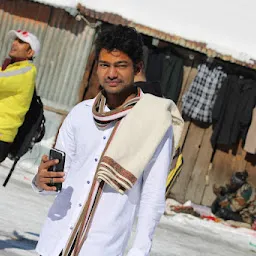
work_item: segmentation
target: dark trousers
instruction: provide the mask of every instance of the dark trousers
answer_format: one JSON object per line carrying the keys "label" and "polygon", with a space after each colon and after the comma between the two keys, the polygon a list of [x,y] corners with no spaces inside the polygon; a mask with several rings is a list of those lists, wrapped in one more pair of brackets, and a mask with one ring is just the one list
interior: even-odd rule
{"label": "dark trousers", "polygon": [[11,143],[6,142],[2,141],[0,141],[0,163],[3,162],[8,155],[11,144]]}

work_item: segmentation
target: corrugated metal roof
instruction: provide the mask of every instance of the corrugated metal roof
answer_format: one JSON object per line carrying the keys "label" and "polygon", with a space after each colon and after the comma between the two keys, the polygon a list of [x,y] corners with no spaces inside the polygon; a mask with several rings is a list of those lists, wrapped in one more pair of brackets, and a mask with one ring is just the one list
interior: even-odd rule
{"label": "corrugated metal roof", "polygon": [[41,51],[39,56],[34,60],[38,70],[37,79],[37,86],[38,92],[47,106],[57,109],[69,111],[78,101],[79,91],[88,58],[93,42],[95,33],[95,29],[91,28],[83,21],[76,21],[75,18],[63,10],[33,2],[21,0],[12,1],[8,0],[6,1],[0,1],[0,20],[1,24],[0,35],[0,41],[3,42],[0,51],[0,58],[1,62],[7,56],[10,45],[6,40],[6,35],[9,30],[14,29],[23,29],[35,34],[39,39],[41,43]]}
{"label": "corrugated metal roof", "polygon": [[164,32],[157,30],[151,28],[134,22],[124,18],[122,16],[107,12],[98,12],[94,10],[85,7],[80,4],[78,4],[77,8],[79,12],[85,16],[89,17],[106,22],[112,24],[122,24],[128,26],[134,27],[138,31],[143,34],[168,42],[190,49],[203,53],[210,57],[214,57],[219,58],[225,61],[230,61],[228,62],[234,63],[254,69],[256,69],[256,60],[252,60],[252,63],[243,62],[234,58],[230,55],[224,55],[218,52],[207,47],[206,43],[188,40],[177,35],[168,34]]}
{"label": "corrugated metal roof", "polygon": [[40,60],[39,66],[45,67],[39,70],[38,76],[39,86],[39,91],[43,97],[47,99],[46,105],[59,109],[68,110],[78,102],[78,94],[81,83],[95,34],[95,30],[86,25],[83,21],[78,22],[72,17],[65,12],[54,9],[53,14],[53,18],[46,30],[44,41],[44,46]]}

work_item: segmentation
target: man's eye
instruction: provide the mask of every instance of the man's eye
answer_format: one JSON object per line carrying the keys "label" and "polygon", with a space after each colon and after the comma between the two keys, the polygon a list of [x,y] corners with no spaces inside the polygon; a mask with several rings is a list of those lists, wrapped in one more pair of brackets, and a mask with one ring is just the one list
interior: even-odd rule
{"label": "man's eye", "polygon": [[100,67],[108,67],[108,65],[103,63],[99,64]]}
{"label": "man's eye", "polygon": [[121,68],[126,68],[128,66],[126,65],[119,65],[116,67]]}

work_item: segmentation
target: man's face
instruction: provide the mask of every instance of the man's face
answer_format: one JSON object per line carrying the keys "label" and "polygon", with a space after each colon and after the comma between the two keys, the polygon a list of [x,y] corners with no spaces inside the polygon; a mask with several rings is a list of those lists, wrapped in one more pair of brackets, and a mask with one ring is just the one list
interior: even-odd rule
{"label": "man's face", "polygon": [[10,53],[9,51],[9,56],[12,58],[19,58],[30,59],[33,55],[34,51],[31,49],[29,44],[25,42],[24,42],[18,38],[16,38],[13,42],[11,48]]}
{"label": "man's face", "polygon": [[134,66],[132,60],[128,56],[128,55],[118,50],[114,50],[110,52],[103,48],[100,52],[98,62],[97,71],[97,75],[100,83],[102,87],[103,87],[107,94],[120,94],[125,91],[133,87],[134,75],[135,75]]}

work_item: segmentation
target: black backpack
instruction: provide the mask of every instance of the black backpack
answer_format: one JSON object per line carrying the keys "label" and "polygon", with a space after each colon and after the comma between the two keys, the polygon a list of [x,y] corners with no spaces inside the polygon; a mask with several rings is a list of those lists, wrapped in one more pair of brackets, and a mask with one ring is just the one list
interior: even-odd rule
{"label": "black backpack", "polygon": [[13,165],[3,185],[5,187],[17,163],[22,156],[30,150],[32,150],[33,146],[37,143],[41,141],[44,136],[45,132],[45,120],[44,113],[43,104],[39,96],[38,97],[35,89],[33,96],[29,109],[25,116],[24,122],[20,127],[16,136],[12,144],[9,153],[7,157],[14,161]]}

